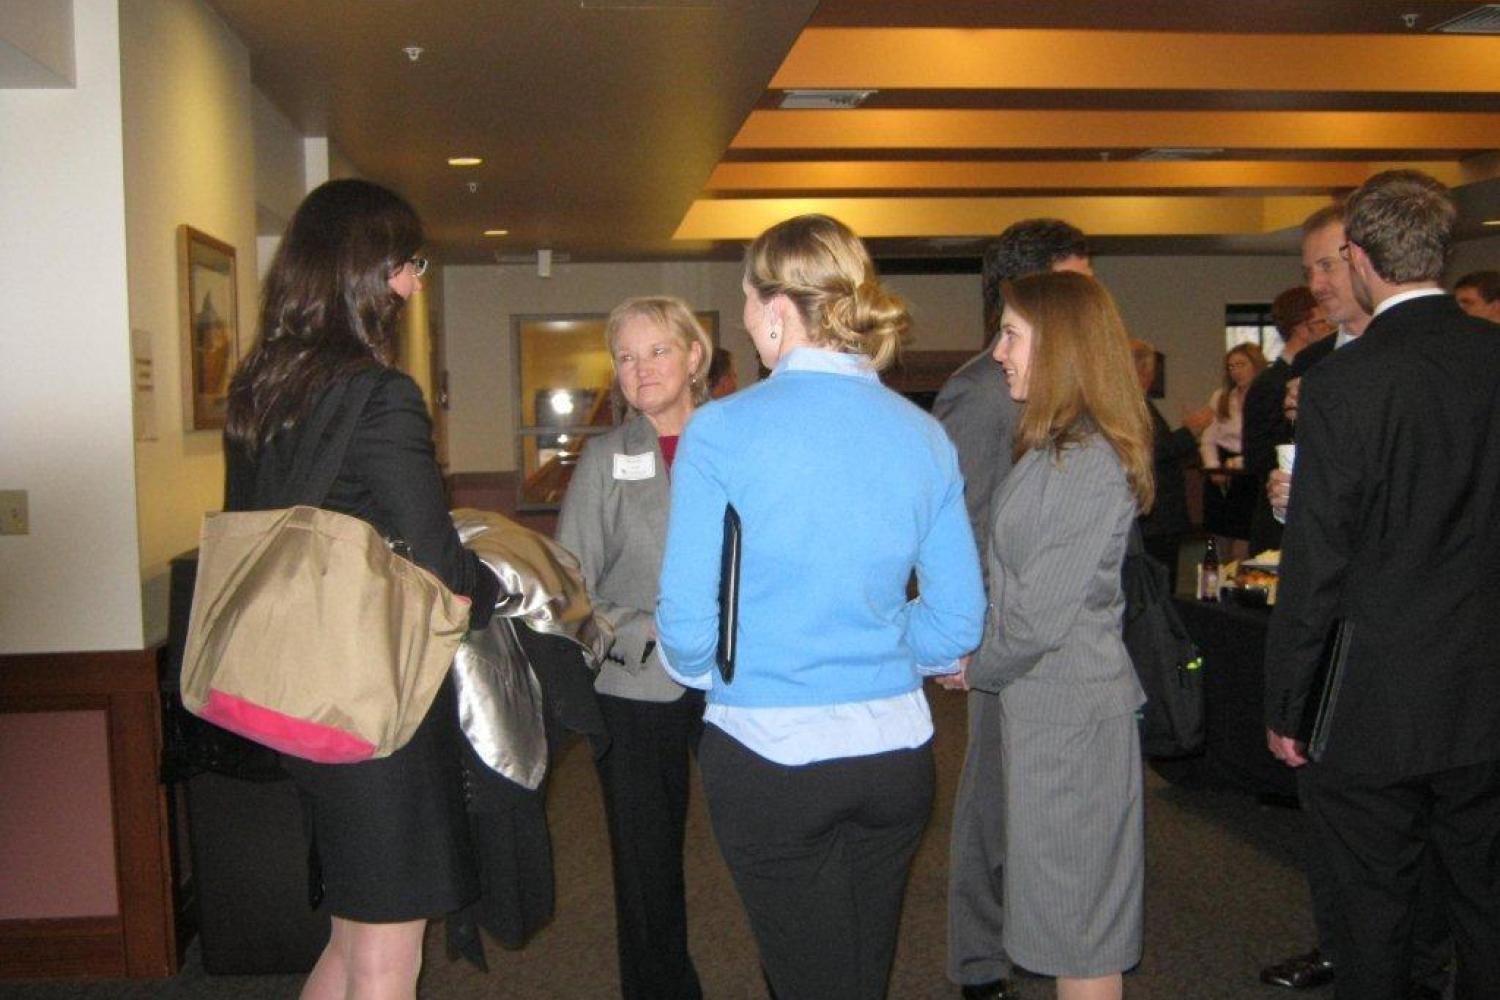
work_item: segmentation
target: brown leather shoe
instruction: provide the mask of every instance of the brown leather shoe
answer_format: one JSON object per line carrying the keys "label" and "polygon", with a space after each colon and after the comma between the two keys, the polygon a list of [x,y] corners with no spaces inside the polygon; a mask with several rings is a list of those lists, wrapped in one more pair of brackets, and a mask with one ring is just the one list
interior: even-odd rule
{"label": "brown leather shoe", "polygon": [[1307,953],[1293,956],[1281,962],[1262,969],[1259,978],[1264,983],[1291,989],[1309,989],[1321,986],[1333,981],[1335,974],[1335,966],[1332,960],[1325,958],[1317,948]]}

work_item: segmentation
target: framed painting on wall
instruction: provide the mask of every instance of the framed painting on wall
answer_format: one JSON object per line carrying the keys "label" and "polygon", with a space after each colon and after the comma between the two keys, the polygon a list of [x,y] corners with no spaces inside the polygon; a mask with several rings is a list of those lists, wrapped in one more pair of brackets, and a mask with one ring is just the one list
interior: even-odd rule
{"label": "framed painting on wall", "polygon": [[190,431],[218,429],[225,425],[228,384],[239,354],[236,267],[235,248],[187,225],[178,226],[179,286],[185,428]]}

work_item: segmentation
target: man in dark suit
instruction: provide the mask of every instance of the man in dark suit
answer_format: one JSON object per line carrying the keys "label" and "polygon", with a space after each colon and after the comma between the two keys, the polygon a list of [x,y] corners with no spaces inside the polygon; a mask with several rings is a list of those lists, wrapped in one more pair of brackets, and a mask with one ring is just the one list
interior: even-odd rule
{"label": "man in dark suit", "polygon": [[[1289,427],[1294,424],[1301,377],[1339,350],[1353,345],[1371,322],[1370,312],[1356,298],[1350,266],[1339,253],[1346,241],[1343,203],[1332,204],[1316,211],[1303,223],[1303,277],[1326,318],[1338,328],[1334,335],[1321,338],[1297,352],[1290,367],[1283,406]],[[1307,846],[1304,862],[1310,890],[1317,940],[1315,947],[1262,968],[1261,982],[1293,989],[1316,988],[1332,980],[1338,963],[1333,939],[1333,924],[1340,907],[1329,861],[1323,857],[1315,841]],[[1446,922],[1439,908],[1435,866],[1428,863],[1414,941],[1413,981],[1408,1000],[1434,1000],[1441,995],[1447,976],[1445,966],[1451,950]],[[1270,472],[1267,494],[1270,508],[1284,515],[1292,476],[1276,468]]]}
{"label": "man in dark suit", "polygon": [[[1302,773],[1298,793],[1338,893],[1332,931],[1339,956],[1337,1000],[1404,1000],[1409,990],[1413,918],[1425,858],[1437,857],[1448,919],[1456,931],[1458,1000],[1493,996],[1500,979],[1500,775],[1500,590],[1491,581],[1500,548],[1500,343],[1487,323],[1466,316],[1438,285],[1456,213],[1444,187],[1414,170],[1377,174],[1348,199],[1341,256],[1349,263],[1354,295],[1375,316],[1358,344],[1332,356],[1307,374],[1300,398],[1296,484],[1288,513],[1279,601],[1268,634],[1266,704],[1268,749]],[[1337,623],[1347,644],[1326,729],[1328,742],[1311,764],[1301,738],[1310,705],[1315,705],[1324,644]]]}
{"label": "man in dark suit", "polygon": [[1257,504],[1251,522],[1250,553],[1257,554],[1268,549],[1280,549],[1281,527],[1272,514],[1269,501],[1263,489],[1266,478],[1277,466],[1276,446],[1292,441],[1291,426],[1283,412],[1283,404],[1294,361],[1303,350],[1332,333],[1334,328],[1325,317],[1321,306],[1307,285],[1299,285],[1281,292],[1271,304],[1272,318],[1283,341],[1280,355],[1255,377],[1246,394],[1243,411],[1243,451],[1246,471],[1257,482]]}
{"label": "man in dark suit", "polygon": [[[1002,790],[995,786],[978,795],[960,792],[959,801],[975,802],[983,815],[963,824],[955,817],[956,836],[950,848],[948,976],[961,987],[964,1000],[1014,1000],[1019,996],[1008,980],[1009,964],[1001,946],[1001,868],[994,846],[1000,843]],[[1020,408],[1011,398],[1001,367],[991,358],[992,343],[952,374],[940,391],[932,408],[955,445],[964,479],[967,510],[983,562],[990,535],[990,499],[1011,468],[1011,447]],[[1070,270],[1092,274],[1086,239],[1080,230],[1057,219],[1030,219],[1009,226],[984,253],[982,285],[986,339],[997,335],[1003,281],[1051,270]],[[989,754],[999,754],[998,695],[971,690],[969,697],[969,743],[982,745]],[[966,769],[962,778],[964,788],[980,774],[998,775],[999,768]],[[957,836],[958,831],[971,831],[975,836]]]}
{"label": "man in dark suit", "polygon": [[1157,355],[1153,345],[1133,338],[1130,345],[1138,381],[1147,396],[1146,402],[1153,426],[1153,473],[1156,486],[1155,497],[1151,510],[1137,518],[1145,551],[1168,569],[1169,590],[1176,593],[1180,543],[1191,527],[1183,465],[1198,458],[1198,437],[1214,419],[1214,409],[1206,406],[1183,416],[1183,426],[1174,431],[1149,396],[1150,390],[1156,379]]}

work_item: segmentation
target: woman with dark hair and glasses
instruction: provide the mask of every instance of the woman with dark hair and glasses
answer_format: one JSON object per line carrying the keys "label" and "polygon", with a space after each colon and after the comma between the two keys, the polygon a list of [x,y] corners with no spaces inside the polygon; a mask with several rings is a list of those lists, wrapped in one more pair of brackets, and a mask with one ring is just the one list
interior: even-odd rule
{"label": "woman with dark hair and glasses", "polygon": [[[413,379],[392,368],[397,319],[406,301],[422,287],[421,224],[408,203],[382,187],[354,179],[324,183],[306,197],[289,225],[266,278],[257,340],[231,381],[225,436],[227,511],[285,507],[290,471],[327,443],[310,431],[367,390],[348,448],[322,507],[366,520],[454,591],[472,601],[471,627],[483,628],[495,607],[500,583],[474,554],[462,548],[449,516],[422,394]],[[315,881],[321,875],[323,907],[331,916],[331,939],[300,993],[305,1000],[414,997],[426,919],[458,909],[478,895],[478,879],[469,847],[459,764],[456,702],[448,681],[411,741],[389,757],[353,764],[322,764],[282,757],[302,799]]]}

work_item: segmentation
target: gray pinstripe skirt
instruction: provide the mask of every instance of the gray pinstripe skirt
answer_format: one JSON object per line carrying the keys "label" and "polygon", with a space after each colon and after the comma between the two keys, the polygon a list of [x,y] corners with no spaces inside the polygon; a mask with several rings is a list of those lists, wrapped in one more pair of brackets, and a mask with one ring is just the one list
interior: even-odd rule
{"label": "gray pinstripe skirt", "polygon": [[1005,786],[1004,949],[1012,961],[1033,972],[1056,976],[1091,977],[1118,973],[1139,963],[1142,951],[1144,859],[1143,777],[1137,723],[1132,713],[1078,725],[1042,722],[1002,712],[1002,765]]}

